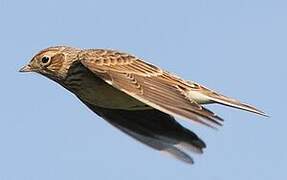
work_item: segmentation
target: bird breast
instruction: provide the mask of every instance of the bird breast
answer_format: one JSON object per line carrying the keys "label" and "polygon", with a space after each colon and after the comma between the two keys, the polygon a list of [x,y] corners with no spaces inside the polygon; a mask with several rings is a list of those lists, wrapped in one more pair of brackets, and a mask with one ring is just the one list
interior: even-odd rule
{"label": "bird breast", "polygon": [[74,67],[70,68],[69,72],[63,85],[81,99],[93,105],[105,108],[116,109],[132,110],[139,109],[150,109],[152,108],[121,91],[115,88],[104,81],[92,73],[81,65]]}

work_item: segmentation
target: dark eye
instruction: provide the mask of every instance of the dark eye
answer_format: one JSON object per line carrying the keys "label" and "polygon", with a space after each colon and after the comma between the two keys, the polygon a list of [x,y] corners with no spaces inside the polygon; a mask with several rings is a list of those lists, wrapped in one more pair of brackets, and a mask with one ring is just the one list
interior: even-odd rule
{"label": "dark eye", "polygon": [[49,64],[50,61],[50,57],[46,56],[43,56],[41,60],[41,62],[44,66],[45,65]]}

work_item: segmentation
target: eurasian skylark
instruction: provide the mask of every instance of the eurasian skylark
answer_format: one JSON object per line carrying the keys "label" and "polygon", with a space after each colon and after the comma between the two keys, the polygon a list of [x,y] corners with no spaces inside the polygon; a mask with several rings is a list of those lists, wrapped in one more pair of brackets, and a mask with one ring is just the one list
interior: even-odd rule
{"label": "eurasian skylark", "polygon": [[157,150],[166,152],[183,161],[189,163],[193,163],[192,159],[186,151],[190,150],[197,153],[202,153],[206,145],[198,136],[175,121],[174,116],[177,116],[192,120],[210,127],[221,126],[223,119],[204,107],[203,104],[217,103],[245,110],[265,116],[266,114],[252,106],[220,94],[194,82],[184,80],[172,74],[129,54],[111,50],[99,49],[89,49],[85,50],[62,46],[48,48],[41,51],[33,57],[29,64],[21,68],[20,72],[37,72],[55,81],[73,93],[94,112],[122,131],[143,143]]}

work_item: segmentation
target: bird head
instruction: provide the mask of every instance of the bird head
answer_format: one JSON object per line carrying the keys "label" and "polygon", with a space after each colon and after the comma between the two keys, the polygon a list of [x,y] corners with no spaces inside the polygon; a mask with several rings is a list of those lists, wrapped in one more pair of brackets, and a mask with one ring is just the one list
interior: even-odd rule
{"label": "bird head", "polygon": [[65,78],[67,74],[69,68],[74,61],[77,60],[78,54],[81,51],[78,49],[65,46],[57,46],[55,47],[50,47],[41,51],[34,56],[30,62],[19,70],[21,72],[35,72],[57,81]]}

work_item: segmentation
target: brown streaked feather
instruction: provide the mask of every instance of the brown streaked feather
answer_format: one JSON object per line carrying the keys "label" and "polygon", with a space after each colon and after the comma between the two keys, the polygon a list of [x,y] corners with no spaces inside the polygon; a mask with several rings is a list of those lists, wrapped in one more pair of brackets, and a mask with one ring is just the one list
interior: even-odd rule
{"label": "brown streaked feather", "polygon": [[174,114],[182,116],[186,118],[191,119],[204,124],[211,127],[210,122],[221,125],[218,121],[222,120],[211,112],[206,110],[201,106],[195,102],[188,99],[176,89],[178,88],[173,86],[168,86],[168,84],[161,81],[160,77],[143,77],[135,75],[137,77],[133,77],[130,74],[129,77],[124,77],[118,74],[113,74],[113,72],[109,73],[115,86],[119,89],[147,104],[153,107],[158,106],[157,108],[169,114]]}
{"label": "brown streaked feather", "polygon": [[97,50],[90,50],[79,55],[82,64],[85,66],[108,83],[131,96],[157,109],[169,114],[181,116],[201,123],[211,127],[215,125],[221,125],[222,118],[220,118],[191,99],[187,97],[181,92],[191,87],[191,85],[184,81],[154,66],[144,62],[130,55],[125,54],[112,51],[101,52],[101,56],[100,57]]}
{"label": "brown streaked feather", "polygon": [[49,67],[50,70],[54,71],[58,71],[60,70],[62,66],[64,61],[63,61],[65,57],[64,54],[57,54],[51,58],[52,63],[51,64]]}

